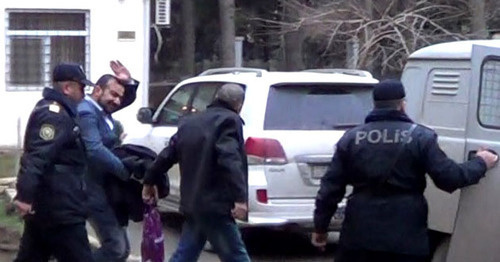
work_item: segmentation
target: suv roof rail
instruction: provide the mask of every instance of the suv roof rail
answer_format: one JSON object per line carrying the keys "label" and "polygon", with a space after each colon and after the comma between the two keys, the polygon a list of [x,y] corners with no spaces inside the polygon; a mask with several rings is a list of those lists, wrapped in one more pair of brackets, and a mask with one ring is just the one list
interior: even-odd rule
{"label": "suv roof rail", "polygon": [[324,69],[311,69],[303,70],[304,72],[308,72],[327,73],[336,73],[350,75],[356,76],[373,78],[372,74],[369,72],[364,70],[354,69],[333,68],[326,68]]}
{"label": "suv roof rail", "polygon": [[231,73],[235,74],[240,73],[256,73],[256,77],[261,77],[264,72],[268,71],[264,69],[255,68],[235,67],[229,67],[227,68],[217,68],[209,69],[199,74],[199,76],[203,76],[219,74]]}

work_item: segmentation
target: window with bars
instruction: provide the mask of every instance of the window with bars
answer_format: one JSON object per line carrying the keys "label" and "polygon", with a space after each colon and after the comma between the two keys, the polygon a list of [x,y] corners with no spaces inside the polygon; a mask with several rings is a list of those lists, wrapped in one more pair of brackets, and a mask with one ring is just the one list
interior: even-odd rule
{"label": "window with bars", "polygon": [[73,62],[83,65],[88,75],[90,67],[89,58],[89,13],[84,11],[59,11],[7,10],[6,17],[6,87],[8,91],[21,91],[40,90],[51,85],[51,73],[55,65],[61,62]]}
{"label": "window with bars", "polygon": [[480,91],[479,112],[478,115],[480,123],[484,126],[494,128],[500,128],[500,58],[496,58],[494,59],[490,59],[484,62],[482,68],[481,67],[482,73]]}

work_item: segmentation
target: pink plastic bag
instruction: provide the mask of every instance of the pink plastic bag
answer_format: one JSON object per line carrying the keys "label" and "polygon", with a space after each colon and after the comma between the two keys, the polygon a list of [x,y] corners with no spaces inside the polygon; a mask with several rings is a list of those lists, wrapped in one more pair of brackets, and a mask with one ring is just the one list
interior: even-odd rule
{"label": "pink plastic bag", "polygon": [[143,236],[141,246],[141,252],[142,262],[164,262],[164,238],[161,221],[159,213],[155,207],[155,204],[151,203],[145,203],[144,215],[143,224]]}

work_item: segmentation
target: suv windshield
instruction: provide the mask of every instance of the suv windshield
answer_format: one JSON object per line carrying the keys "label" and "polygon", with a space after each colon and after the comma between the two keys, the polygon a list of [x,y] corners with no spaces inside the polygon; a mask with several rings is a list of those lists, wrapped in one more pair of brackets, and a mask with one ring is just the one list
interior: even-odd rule
{"label": "suv windshield", "polygon": [[269,130],[318,130],[347,129],[363,123],[365,117],[372,108],[372,101],[371,96],[372,86],[367,85],[363,86],[357,85],[335,84],[317,85],[319,84],[285,84],[287,85],[271,86],[268,99],[264,125],[264,129]]}

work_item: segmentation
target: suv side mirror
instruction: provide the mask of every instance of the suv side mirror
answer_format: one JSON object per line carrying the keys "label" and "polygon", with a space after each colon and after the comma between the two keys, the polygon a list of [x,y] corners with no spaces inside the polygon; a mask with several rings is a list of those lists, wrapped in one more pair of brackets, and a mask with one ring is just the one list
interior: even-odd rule
{"label": "suv side mirror", "polygon": [[153,111],[151,108],[143,107],[144,108],[140,108],[137,114],[137,119],[140,123],[147,124],[152,124],[153,120],[152,121]]}

